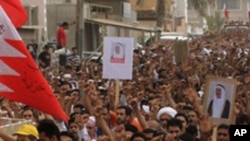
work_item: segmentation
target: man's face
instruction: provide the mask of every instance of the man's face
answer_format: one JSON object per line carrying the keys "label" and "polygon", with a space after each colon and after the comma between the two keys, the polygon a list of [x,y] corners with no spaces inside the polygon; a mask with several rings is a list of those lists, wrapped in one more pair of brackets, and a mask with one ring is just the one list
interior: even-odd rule
{"label": "man's face", "polygon": [[81,108],[76,107],[78,108],[73,108],[73,112],[76,113],[81,113]]}
{"label": "man's face", "polygon": [[108,110],[106,109],[108,108],[104,108],[101,113],[103,118],[106,122],[109,122],[110,118],[110,115]]}
{"label": "man's face", "polygon": [[117,112],[117,123],[120,124],[125,124],[127,122],[128,118],[128,117],[125,112],[125,109],[118,109]]}
{"label": "man's face", "polygon": [[30,110],[25,110],[23,113],[23,118],[27,120],[34,120],[34,116],[32,111]]}
{"label": "man's face", "polygon": [[118,54],[120,54],[120,47],[119,46],[115,46],[115,52]]}
{"label": "man's face", "polygon": [[182,133],[180,128],[176,126],[171,126],[167,129],[168,133],[169,133],[173,135],[174,139],[174,141],[179,141],[179,138],[181,134]]}
{"label": "man's face", "polygon": [[77,51],[77,50],[78,49],[73,49],[72,52],[75,56],[78,52]]}
{"label": "man's face", "polygon": [[74,134],[77,134],[79,130],[79,128],[77,124],[75,123],[71,123],[69,127],[69,131]]}
{"label": "man's face", "polygon": [[62,85],[60,88],[60,94],[66,94],[66,92],[70,90],[70,86],[65,84],[66,85]]}
{"label": "man's face", "polygon": [[217,141],[230,141],[230,137],[229,134],[228,129],[218,129],[217,134]]}
{"label": "man's face", "polygon": [[160,116],[160,120],[161,126],[165,128],[166,127],[168,122],[171,118],[168,114],[163,114]]}
{"label": "man's face", "polygon": [[222,92],[221,88],[216,88],[216,96],[219,100],[221,98]]}
{"label": "man's face", "polygon": [[184,117],[182,116],[177,116],[176,119],[180,120],[182,123],[183,130],[185,133],[185,131],[187,127],[187,123]]}
{"label": "man's face", "polygon": [[197,114],[193,111],[189,111],[188,114],[188,116],[190,124],[196,124],[198,119]]}
{"label": "man's face", "polygon": [[146,135],[147,141],[151,141],[153,139],[153,135],[155,134],[152,133],[144,133],[145,137]]}

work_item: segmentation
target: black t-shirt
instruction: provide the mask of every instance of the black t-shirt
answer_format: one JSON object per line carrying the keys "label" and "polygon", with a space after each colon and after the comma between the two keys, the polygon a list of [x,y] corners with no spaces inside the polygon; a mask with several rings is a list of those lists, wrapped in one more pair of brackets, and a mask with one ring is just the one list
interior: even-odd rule
{"label": "black t-shirt", "polygon": [[41,52],[38,58],[44,63],[46,64],[44,65],[40,63],[39,64],[40,67],[45,68],[50,66],[51,61],[51,57],[50,53],[49,53],[45,51]]}

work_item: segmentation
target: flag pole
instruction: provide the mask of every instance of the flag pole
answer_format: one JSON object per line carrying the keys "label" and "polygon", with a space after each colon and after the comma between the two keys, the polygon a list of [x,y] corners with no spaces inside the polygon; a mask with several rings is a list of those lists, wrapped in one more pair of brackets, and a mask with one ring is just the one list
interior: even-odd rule
{"label": "flag pole", "polygon": [[188,32],[188,0],[184,0],[185,4],[185,25],[186,35]]}
{"label": "flag pole", "polygon": [[212,141],[216,141],[217,139],[217,127],[214,127],[213,130],[212,137]]}
{"label": "flag pole", "polygon": [[115,108],[117,108],[119,103],[120,93],[120,83],[119,79],[116,79],[115,86]]}

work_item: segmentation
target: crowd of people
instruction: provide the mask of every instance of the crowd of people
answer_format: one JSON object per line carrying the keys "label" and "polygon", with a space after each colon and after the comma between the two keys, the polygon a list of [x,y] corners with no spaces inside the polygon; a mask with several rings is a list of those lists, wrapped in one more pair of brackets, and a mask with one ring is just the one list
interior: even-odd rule
{"label": "crowd of people", "polygon": [[[59,68],[59,71],[54,71],[56,69],[51,63],[51,57],[53,53],[49,51],[49,46],[45,47],[43,52],[38,56],[39,65],[44,76],[53,89],[55,96],[60,103],[62,108],[69,117],[69,121],[65,122],[28,106],[2,98],[1,101],[1,110],[6,112],[2,116],[13,118],[32,120],[32,125],[25,124],[14,134],[18,141],[60,141],[173,141],[208,141],[215,137],[217,141],[230,141],[229,128],[230,124],[245,125],[249,125],[250,107],[250,93],[248,89],[250,82],[250,62],[249,58],[250,52],[250,40],[248,39],[249,31],[221,32],[213,35],[205,34],[200,37],[194,38],[188,41],[189,57],[178,63],[174,61],[174,57],[173,46],[175,41],[157,42],[134,49],[133,60],[133,80],[119,81],[102,79],[102,57],[82,62],[76,48],[72,48],[72,54],[68,56],[64,65]],[[237,80],[237,90],[235,94],[236,100],[229,103],[235,103],[231,119],[233,123],[225,123],[215,124],[211,122],[209,113],[204,111],[202,100],[206,93],[204,88],[206,81],[208,75],[233,79]],[[8,134],[0,131],[0,137],[7,141],[15,140]],[[115,101],[118,92],[119,94],[119,100],[118,105]],[[119,91],[117,91],[117,84],[119,84]],[[212,131],[217,128],[216,132]]]}

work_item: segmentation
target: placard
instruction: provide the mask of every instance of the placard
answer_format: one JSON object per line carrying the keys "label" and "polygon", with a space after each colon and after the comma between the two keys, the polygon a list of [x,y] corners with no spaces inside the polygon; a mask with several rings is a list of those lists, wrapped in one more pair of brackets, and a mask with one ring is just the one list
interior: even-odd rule
{"label": "placard", "polygon": [[132,78],[133,57],[133,52],[134,40],[133,38],[121,37],[105,37],[104,40],[104,45],[103,67],[103,78],[106,79],[116,79],[131,80]]}

